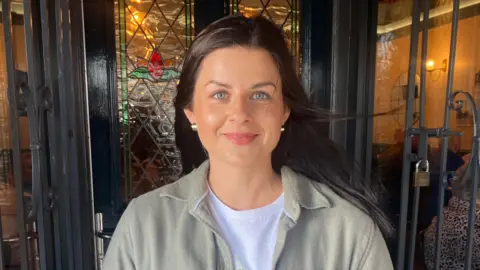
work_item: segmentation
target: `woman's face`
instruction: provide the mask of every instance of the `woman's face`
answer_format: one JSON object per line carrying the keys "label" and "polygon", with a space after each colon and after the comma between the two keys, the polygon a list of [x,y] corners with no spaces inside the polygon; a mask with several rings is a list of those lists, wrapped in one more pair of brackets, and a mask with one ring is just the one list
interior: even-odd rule
{"label": "woman's face", "polygon": [[262,49],[234,47],[215,50],[203,60],[197,76],[192,104],[185,112],[190,122],[197,124],[199,137],[210,158],[237,166],[246,166],[260,162],[270,161],[272,152],[278,143],[281,133],[282,126],[288,118],[290,111],[285,105],[283,101],[281,79],[275,61],[268,52]]}

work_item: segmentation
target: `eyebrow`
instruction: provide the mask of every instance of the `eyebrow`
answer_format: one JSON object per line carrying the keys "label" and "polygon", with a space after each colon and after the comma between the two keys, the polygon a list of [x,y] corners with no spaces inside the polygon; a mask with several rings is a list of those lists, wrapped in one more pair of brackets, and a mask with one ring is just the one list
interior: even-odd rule
{"label": "eyebrow", "polygon": [[275,89],[276,89],[276,85],[274,83],[270,82],[259,82],[261,83],[257,83],[252,86],[251,89],[255,89],[260,88],[267,86],[271,86]]}
{"label": "eyebrow", "polygon": [[206,86],[210,84],[213,84],[229,89],[231,88],[231,86],[227,84],[219,82],[214,80],[211,80],[204,85]]}
{"label": "eyebrow", "polygon": [[[271,86],[275,88],[276,88],[276,85],[274,83],[270,82],[259,82],[261,83],[256,83],[251,86],[250,88],[253,89],[261,88],[267,86]],[[228,89],[232,88],[230,85],[213,80],[211,80],[204,85],[206,86],[210,84],[214,84]]]}

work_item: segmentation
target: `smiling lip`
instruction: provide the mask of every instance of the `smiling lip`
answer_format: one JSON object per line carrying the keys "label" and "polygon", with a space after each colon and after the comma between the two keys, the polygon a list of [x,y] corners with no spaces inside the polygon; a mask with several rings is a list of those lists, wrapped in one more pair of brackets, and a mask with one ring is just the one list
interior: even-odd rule
{"label": "smiling lip", "polygon": [[224,135],[228,140],[237,145],[246,145],[252,142],[258,135],[259,134],[247,133],[225,133]]}

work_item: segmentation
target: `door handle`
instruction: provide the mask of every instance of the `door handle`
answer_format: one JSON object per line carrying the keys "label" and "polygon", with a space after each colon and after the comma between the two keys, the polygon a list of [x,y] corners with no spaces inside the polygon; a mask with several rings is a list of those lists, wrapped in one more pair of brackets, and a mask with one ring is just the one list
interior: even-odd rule
{"label": "door handle", "polygon": [[96,254],[96,258],[97,268],[95,269],[102,270],[103,258],[104,260],[105,252],[105,245],[104,241],[106,240],[110,240],[112,238],[113,234],[112,232],[105,232],[103,226],[103,213],[96,213],[95,216],[95,232]]}
{"label": "door handle", "polygon": [[97,233],[96,231],[96,236],[102,239],[111,239],[113,235],[113,233],[108,232],[98,231]]}

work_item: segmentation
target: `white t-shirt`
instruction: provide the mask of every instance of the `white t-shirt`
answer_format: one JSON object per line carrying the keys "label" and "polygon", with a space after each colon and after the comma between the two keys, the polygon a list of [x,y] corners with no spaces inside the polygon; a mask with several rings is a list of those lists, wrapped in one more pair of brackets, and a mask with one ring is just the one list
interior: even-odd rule
{"label": "white t-shirt", "polygon": [[210,189],[209,194],[209,200],[212,213],[232,253],[236,270],[263,270],[272,269],[272,261],[276,241],[279,219],[284,209],[284,196],[283,194],[274,202],[266,206],[252,210],[238,211],[232,209],[227,206],[216,197]]}

